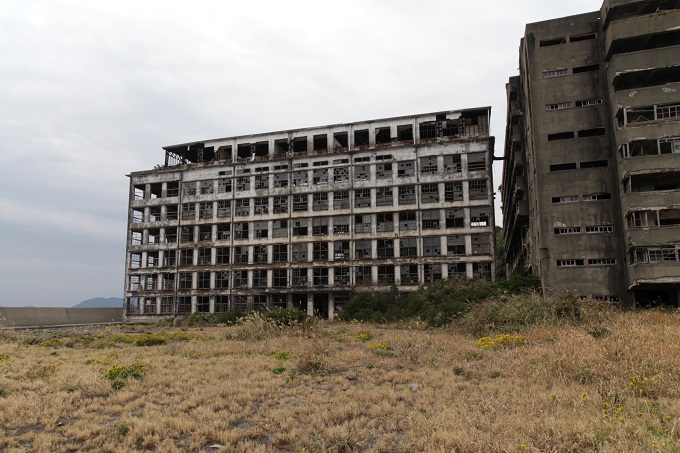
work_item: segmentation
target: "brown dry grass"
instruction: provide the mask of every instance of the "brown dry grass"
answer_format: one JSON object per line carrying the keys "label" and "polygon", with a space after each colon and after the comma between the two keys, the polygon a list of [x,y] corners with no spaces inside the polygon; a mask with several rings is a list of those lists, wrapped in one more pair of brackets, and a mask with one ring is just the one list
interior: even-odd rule
{"label": "brown dry grass", "polygon": [[[46,345],[28,344],[35,333],[14,334],[0,331],[0,451],[218,451],[217,444],[224,451],[248,452],[285,451],[335,452],[492,451],[647,451],[680,452],[680,314],[654,311],[615,314],[597,326],[532,328],[520,333],[528,339],[524,346],[502,349],[481,349],[474,338],[445,329],[428,330],[358,324],[324,324],[302,330],[284,329],[261,335],[256,324],[183,331],[184,341],[170,340],[166,345],[142,347],[127,342],[119,329],[101,329],[95,342],[72,332]],[[115,390],[103,374],[113,366],[144,363],[149,366],[142,380],[128,379],[123,388]],[[288,361],[269,357],[275,352],[290,352]],[[361,331],[373,337],[363,342],[355,337]],[[156,328],[152,332],[178,333],[178,329]]]}

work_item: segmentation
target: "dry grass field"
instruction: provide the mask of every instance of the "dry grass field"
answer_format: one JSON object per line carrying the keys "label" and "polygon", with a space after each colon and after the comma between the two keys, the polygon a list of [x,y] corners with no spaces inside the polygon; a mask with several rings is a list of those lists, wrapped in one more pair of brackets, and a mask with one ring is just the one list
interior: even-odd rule
{"label": "dry grass field", "polygon": [[[212,451],[257,452],[280,451],[341,452],[533,452],[600,451],[623,452],[680,452],[680,313],[649,310],[645,312],[611,312],[597,321],[574,326],[533,326],[519,332],[496,332],[486,341],[452,328],[426,329],[418,324],[384,325],[345,323],[313,323],[282,328],[255,318],[235,326],[195,328],[123,327],[56,331],[0,332],[0,451]],[[494,337],[506,333],[516,337]]]}

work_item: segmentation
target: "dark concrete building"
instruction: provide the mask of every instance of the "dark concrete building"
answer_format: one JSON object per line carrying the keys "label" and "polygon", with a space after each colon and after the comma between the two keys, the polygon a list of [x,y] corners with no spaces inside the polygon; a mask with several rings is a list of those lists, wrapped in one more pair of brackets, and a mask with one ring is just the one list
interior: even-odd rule
{"label": "dark concrete building", "polygon": [[508,275],[540,275],[545,292],[571,290],[597,299],[619,301],[627,305],[679,304],[680,289],[680,1],[606,0],[600,11],[529,24],[520,45],[520,76],[511,78],[507,86],[508,103],[503,187],[504,236]]}
{"label": "dark concrete building", "polygon": [[387,290],[393,285],[406,290],[449,277],[492,279],[495,274],[493,188],[491,168],[494,140],[489,135],[490,108],[486,107],[192,142],[165,147],[165,165],[157,169],[131,173],[125,285],[125,316],[128,321],[149,321],[158,317],[202,312],[217,313],[233,309],[244,311],[273,306],[300,308],[331,319],[355,291]]}

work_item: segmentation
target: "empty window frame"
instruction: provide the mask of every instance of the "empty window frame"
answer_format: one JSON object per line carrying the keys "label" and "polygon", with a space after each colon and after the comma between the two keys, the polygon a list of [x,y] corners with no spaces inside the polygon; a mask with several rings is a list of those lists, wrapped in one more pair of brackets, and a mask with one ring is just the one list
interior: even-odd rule
{"label": "empty window frame", "polygon": [[308,243],[293,243],[292,246],[292,262],[303,262],[308,261],[309,254],[308,249]]}
{"label": "empty window frame", "polygon": [[236,270],[232,272],[233,278],[233,288],[244,288],[248,287],[248,270]]}
{"label": "empty window frame", "polygon": [[345,286],[350,284],[350,267],[335,267],[334,270],[334,285],[339,286]]}
{"label": "empty window frame", "polygon": [[313,193],[313,206],[312,204],[313,211],[325,211],[329,209],[328,193],[326,192]]}
{"label": "empty window frame", "polygon": [[253,226],[254,236],[256,238],[268,238],[269,234],[268,221],[262,221],[258,222],[253,222]]}
{"label": "empty window frame", "polygon": [[247,240],[249,237],[249,224],[245,222],[241,222],[243,223],[234,223],[234,239],[241,240]]}
{"label": "empty window frame", "polygon": [[255,269],[257,270],[253,270],[252,279],[252,288],[262,288],[268,286],[267,281],[267,270],[259,269]]}
{"label": "empty window frame", "polygon": [[194,242],[194,228],[192,227],[182,227],[180,231],[180,242],[183,243],[189,243]]}
{"label": "empty window frame", "polygon": [[254,211],[255,215],[263,215],[268,214],[269,210],[269,198],[267,197],[262,197],[258,198],[254,198]]}
{"label": "empty window frame", "polygon": [[470,227],[483,227],[490,226],[489,216],[490,216],[490,207],[471,207],[470,210]]}
{"label": "empty window frame", "polygon": [[578,267],[586,265],[584,259],[560,259],[558,260],[557,261],[557,267],[563,268],[568,267]]}
{"label": "empty window frame", "polygon": [[415,204],[416,202],[415,186],[410,185],[408,186],[400,186],[398,189],[398,205],[408,205]]}
{"label": "empty window frame", "polygon": [[394,258],[394,240],[390,239],[384,239],[386,240],[379,239],[376,243],[376,250],[378,258]]}
{"label": "empty window frame", "polygon": [[373,283],[372,274],[372,270],[371,266],[357,266],[354,268],[355,272],[355,283],[358,285],[369,285]]}
{"label": "empty window frame", "polygon": [[215,289],[225,289],[229,288],[230,284],[230,271],[216,271],[215,274]]}
{"label": "empty window frame", "polygon": [[274,220],[272,223],[272,238],[284,238],[288,237],[288,220]]}
{"label": "empty window frame", "polygon": [[427,204],[428,203],[439,203],[439,185],[436,183],[432,184],[421,184],[421,203]]}
{"label": "empty window frame", "polygon": [[542,74],[543,78],[551,78],[565,76],[569,73],[568,69],[564,68],[557,68],[559,69],[544,70]]}
{"label": "empty window frame", "polygon": [[594,225],[590,226],[586,226],[585,229],[586,233],[594,234],[601,233],[612,233],[613,231],[613,226],[611,225]]}
{"label": "empty window frame", "polygon": [[176,205],[167,205],[165,208],[165,220],[170,221],[177,220],[178,218],[178,206]]}
{"label": "empty window frame", "polygon": [[370,180],[370,165],[358,165],[354,167],[354,179],[357,181],[365,181]]}
{"label": "empty window frame", "polygon": [[234,263],[239,263],[243,264],[249,262],[249,247],[247,246],[238,246],[233,248],[234,250]]}
{"label": "empty window frame", "polygon": [[322,152],[327,150],[328,146],[328,136],[325,134],[322,134],[318,135],[314,135],[313,138],[313,150],[316,152]]}
{"label": "empty window frame", "polygon": [[[466,263],[448,263],[448,278],[467,278],[467,267]],[[490,278],[490,271],[489,276]]]}
{"label": "empty window frame", "polygon": [[257,190],[264,189],[268,189],[269,187],[269,175],[256,175],[255,178],[255,189]]}
{"label": "empty window frame", "polygon": [[354,192],[354,208],[367,208],[371,207],[371,189],[356,189]]}
{"label": "empty window frame", "polygon": [[350,234],[350,216],[334,216],[333,219],[333,234],[335,235]]}
{"label": "empty window frame", "polygon": [[557,172],[562,171],[573,170],[577,169],[577,164],[574,162],[570,163],[554,164],[550,165],[550,172]]}
{"label": "empty window frame", "polygon": [[[445,209],[445,216],[446,228],[464,228],[464,217],[465,219],[464,209],[460,208],[453,209]],[[488,212],[487,214],[487,223],[488,221]],[[485,225],[478,225],[481,226],[487,226]],[[475,209],[480,209],[478,208],[472,208]]]}
{"label": "empty window frame", "polygon": [[159,254],[159,252],[147,252],[146,268],[147,267],[158,267],[160,263]]}
{"label": "empty window frame", "polygon": [[288,287],[288,269],[274,269],[272,272],[272,287]]}
{"label": "empty window frame", "polygon": [[606,131],[604,127],[599,127],[597,128],[588,129],[580,130],[578,132],[578,138],[584,138],[589,137],[602,136],[606,134]]}
{"label": "empty window frame", "polygon": [[334,149],[339,150],[348,148],[349,141],[347,132],[340,132],[338,133],[334,133],[333,136],[333,145]]}
{"label": "empty window frame", "polygon": [[336,241],[333,243],[334,259],[336,261],[342,261],[350,259],[350,241]]}
{"label": "empty window frame", "polygon": [[197,289],[210,289],[210,285],[211,273],[209,272],[198,272],[197,275]]}
{"label": "empty window frame", "polygon": [[430,211],[421,211],[421,221],[422,225],[421,225],[423,229],[440,229],[440,210],[432,210]]}
{"label": "empty window frame", "polygon": [[178,289],[183,290],[185,290],[192,289],[193,279],[193,273],[189,272],[182,272],[178,274]]}
{"label": "empty window frame", "polygon": [[235,203],[234,216],[250,216],[250,199],[237,199],[233,202]]}
{"label": "empty window frame", "polygon": [[313,286],[327,286],[329,282],[329,268],[324,268],[317,267],[313,269],[312,273],[313,275]]}
{"label": "empty window frame", "polygon": [[356,148],[369,147],[369,132],[368,128],[363,130],[354,130],[354,145]]}
{"label": "empty window frame", "polygon": [[166,183],[166,196],[169,197],[175,197],[179,195],[179,181],[171,181]]}
{"label": "empty window frame", "polygon": [[569,131],[565,132],[561,132],[550,134],[548,134],[548,141],[554,141],[572,139],[576,136],[575,135],[573,131]]}
{"label": "empty window frame", "polygon": [[468,171],[483,171],[487,169],[486,153],[470,153],[467,155],[468,161]]}
{"label": "empty window frame", "polygon": [[202,219],[212,219],[213,217],[213,202],[201,202],[199,205],[199,218]]}
{"label": "empty window frame", "polygon": [[194,250],[192,249],[183,249],[185,250],[180,250],[180,258],[179,265],[182,266],[192,266],[194,263]]}
{"label": "empty window frame", "polygon": [[417,238],[399,238],[399,249],[400,257],[417,257]]}
{"label": "empty window frame", "polygon": [[409,124],[410,125],[401,125],[397,126],[397,140],[401,142],[413,142],[413,126]]}
{"label": "empty window frame", "polygon": [[574,74],[590,72],[598,71],[599,69],[599,64],[590,64],[592,65],[587,65],[575,67],[572,69],[572,73]]}
{"label": "empty window frame", "polygon": [[542,47],[554,46],[556,45],[565,44],[567,41],[566,37],[558,37],[556,38],[552,38],[541,40],[539,42],[539,46]]}
{"label": "empty window frame", "polygon": [[295,171],[297,172],[293,172],[293,186],[296,187],[303,187],[308,186],[309,182],[308,177],[308,171]]}
{"label": "empty window frame", "polygon": [[163,266],[168,267],[175,266],[176,264],[176,251],[174,250],[166,250],[164,253],[163,262]]}
{"label": "empty window frame", "polygon": [[308,141],[306,136],[304,137],[297,137],[293,139],[292,144],[292,148],[294,153],[306,153],[308,150]]}
{"label": "empty window frame", "polygon": [[196,218],[196,204],[194,203],[187,203],[181,205],[182,212],[181,215],[182,220],[195,220]]}
{"label": "empty window frame", "polygon": [[372,240],[359,240],[354,242],[355,250],[355,256],[354,254],[355,259],[372,259]]}
{"label": "empty window frame", "polygon": [[211,265],[212,261],[212,248],[199,248],[197,251],[197,264],[200,266],[207,266]]}
{"label": "empty window frame", "polygon": [[490,234],[472,234],[471,237],[471,241],[472,247],[471,251],[473,255],[486,254],[491,254],[491,248],[492,242]]}
{"label": "empty window frame", "polygon": [[289,183],[289,174],[287,173],[280,173],[278,174],[274,174],[274,177],[273,188],[277,189],[281,188],[285,188],[288,187]]}
{"label": "empty window frame", "polygon": [[329,248],[327,242],[316,242],[312,244],[313,260],[316,261],[327,261],[329,258]]}
{"label": "empty window frame", "polygon": [[404,162],[398,162],[397,165],[398,169],[397,176],[401,178],[411,177],[415,176],[415,161],[406,161]]}
{"label": "empty window frame", "polygon": [[576,107],[585,107],[590,106],[601,105],[603,101],[602,98],[593,98],[591,99],[577,100],[575,103]]}
{"label": "empty window frame", "polygon": [[308,194],[297,194],[293,196],[293,212],[303,212],[308,210]]}
{"label": "empty window frame", "polygon": [[333,193],[333,209],[336,210],[346,209],[350,208],[349,191],[339,191]]}
{"label": "empty window frame", "polygon": [[611,198],[611,194],[607,193],[593,193],[595,194],[591,194],[583,195],[583,201],[591,201],[610,200]]}
{"label": "empty window frame", "polygon": [[473,278],[478,279],[489,281],[491,280],[492,274],[491,270],[492,268],[492,262],[478,262],[472,264]]}
{"label": "empty window frame", "polygon": [[391,132],[390,127],[382,127],[380,128],[376,128],[375,130],[375,134],[376,144],[387,144],[391,142]]}
{"label": "empty window frame", "polygon": [[378,187],[376,190],[376,206],[393,206],[393,187]]}
{"label": "empty window frame", "polygon": [[157,222],[161,221],[161,207],[159,206],[153,206],[149,208],[149,222]]}
{"label": "empty window frame", "polygon": [[337,167],[332,169],[333,175],[333,180],[335,183],[339,183],[346,182],[349,180],[349,168],[348,166],[344,166],[342,167]]}
{"label": "empty window frame", "polygon": [[288,196],[284,195],[285,196],[273,196],[273,213],[275,214],[288,213]]}
{"label": "empty window frame", "polygon": [[200,194],[202,195],[213,194],[214,192],[214,182],[213,180],[210,180],[206,181],[201,181],[199,185],[200,185]]}
{"label": "empty window frame", "polygon": [[250,190],[250,179],[249,175],[244,177],[240,177],[236,178],[236,190],[239,191],[246,191]]}
{"label": "empty window frame", "polygon": [[581,169],[598,168],[607,167],[608,165],[608,161],[606,160],[597,160],[595,161],[589,161],[581,162],[579,166],[580,166]]}
{"label": "empty window frame", "polygon": [[272,247],[272,262],[284,262],[288,261],[288,244],[273,244]]}
{"label": "empty window frame", "polygon": [[230,264],[230,251],[229,247],[217,247],[216,250],[216,264],[219,265],[226,265]]}
{"label": "empty window frame", "polygon": [[388,265],[384,265],[382,266],[378,266],[378,284],[395,284],[395,271],[394,266]]}
{"label": "empty window frame", "polygon": [[419,124],[419,132],[421,140],[425,140],[435,138],[437,135],[437,121],[431,121],[429,122],[423,122]]}
{"label": "empty window frame", "polygon": [[554,234],[557,235],[567,235],[580,234],[582,230],[583,229],[579,226],[574,226],[570,227],[562,227],[554,228]]}
{"label": "empty window frame", "polygon": [[162,296],[161,299],[160,310],[160,314],[171,314],[173,313],[175,297],[173,296]]}
{"label": "empty window frame", "polygon": [[579,200],[579,196],[577,195],[572,195],[570,196],[562,196],[552,197],[552,203],[554,204],[567,203],[571,203],[578,202]]}
{"label": "empty window frame", "polygon": [[446,182],[444,185],[444,197],[445,201],[450,202],[459,201],[463,201],[464,198],[463,193],[463,182]]}
{"label": "empty window frame", "polygon": [[418,271],[418,266],[415,264],[400,265],[401,284],[406,285],[417,285],[419,280]]}
{"label": "empty window frame", "polygon": [[184,196],[192,196],[196,195],[197,191],[196,187],[196,183],[197,182],[193,181],[191,182],[187,182],[182,184],[182,192]]}
{"label": "empty window frame", "polygon": [[317,170],[313,170],[313,184],[316,185],[323,185],[328,184],[328,169],[315,169]]}

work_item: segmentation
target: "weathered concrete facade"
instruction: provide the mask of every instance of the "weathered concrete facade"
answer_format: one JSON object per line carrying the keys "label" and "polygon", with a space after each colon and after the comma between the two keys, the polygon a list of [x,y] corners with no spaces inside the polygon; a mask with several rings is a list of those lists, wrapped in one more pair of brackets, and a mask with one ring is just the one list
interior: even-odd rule
{"label": "weathered concrete facade", "polygon": [[219,139],[166,147],[165,167],[131,174],[125,290],[126,320],[146,321],[162,316],[204,312],[216,313],[234,309],[245,311],[271,306],[298,307],[331,319],[353,291],[386,290],[392,285],[408,290],[446,277],[494,278],[494,228],[492,162],[494,140],[489,135],[490,108],[479,108]]}
{"label": "weathered concrete facade", "polygon": [[680,1],[643,1],[607,0],[599,11],[527,25],[520,47],[520,76],[511,78],[507,86],[508,106],[503,184],[503,205],[508,274],[539,274],[546,291],[571,290],[603,300],[622,301],[625,305],[677,304],[680,297],[680,53]]}

